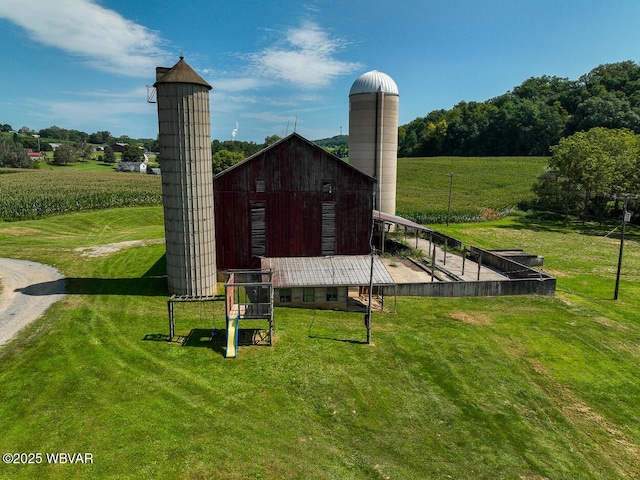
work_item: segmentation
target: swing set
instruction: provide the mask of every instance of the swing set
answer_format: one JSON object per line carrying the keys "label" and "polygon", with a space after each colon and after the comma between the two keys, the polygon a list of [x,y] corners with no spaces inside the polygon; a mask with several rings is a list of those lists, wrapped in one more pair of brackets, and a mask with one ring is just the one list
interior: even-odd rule
{"label": "swing set", "polygon": [[[274,328],[273,309],[273,295],[272,272],[268,270],[238,270],[228,272],[228,278],[224,285],[225,289],[225,317],[226,325],[225,358],[235,358],[237,354],[240,330],[240,321],[267,321],[267,329],[253,329],[253,344],[257,343],[255,336],[259,335],[259,343],[272,345]],[[205,303],[220,301],[220,297],[214,296],[182,296],[172,295],[168,301],[169,329],[169,340],[172,341],[176,335],[175,328],[176,304],[199,303],[201,321]],[[212,342],[219,331],[213,325],[210,336]],[[214,320],[214,309],[212,303],[211,319]]]}

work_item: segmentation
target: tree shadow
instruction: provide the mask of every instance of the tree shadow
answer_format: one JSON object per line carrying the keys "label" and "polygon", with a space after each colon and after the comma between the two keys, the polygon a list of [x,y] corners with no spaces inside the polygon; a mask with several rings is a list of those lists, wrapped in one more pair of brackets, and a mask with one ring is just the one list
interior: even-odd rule
{"label": "tree shadow", "polygon": [[[507,225],[500,225],[495,228],[530,230],[534,231],[556,233],[576,233],[589,236],[599,236],[608,235],[612,238],[620,238],[621,232],[621,222],[617,222],[609,220],[601,223],[597,222],[583,222],[581,219],[571,218],[566,223],[563,215],[555,213],[536,212],[516,217],[513,222]],[[636,241],[640,241],[640,232],[636,225],[626,224],[625,229],[625,238]]]}

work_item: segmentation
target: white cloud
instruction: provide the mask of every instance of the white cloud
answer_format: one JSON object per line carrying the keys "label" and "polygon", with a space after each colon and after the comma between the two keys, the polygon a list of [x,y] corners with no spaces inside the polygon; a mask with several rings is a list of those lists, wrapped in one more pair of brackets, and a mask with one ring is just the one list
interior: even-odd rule
{"label": "white cloud", "polygon": [[269,78],[292,83],[299,87],[309,89],[323,87],[329,84],[334,78],[351,73],[360,68],[360,64],[338,60],[334,55],[342,48],[341,40],[332,38],[314,22],[305,21],[298,27],[290,28],[286,33],[286,40],[284,44],[268,47],[257,53],[250,54],[249,58],[252,64],[252,68],[260,77]]}
{"label": "white cloud", "polygon": [[90,0],[31,0],[27,9],[24,0],[1,0],[0,5],[0,18],[5,18],[25,29],[33,40],[42,44],[57,48],[79,57],[94,68],[127,76],[146,77],[168,58],[167,52],[162,48],[163,42],[158,33],[125,18],[115,11],[107,9]]}

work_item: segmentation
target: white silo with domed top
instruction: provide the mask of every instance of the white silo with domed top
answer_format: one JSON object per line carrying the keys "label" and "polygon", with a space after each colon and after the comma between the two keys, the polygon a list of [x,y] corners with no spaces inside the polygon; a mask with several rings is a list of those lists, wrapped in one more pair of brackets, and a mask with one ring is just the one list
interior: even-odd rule
{"label": "white silo with domed top", "polygon": [[374,70],[361,75],[353,84],[349,94],[349,164],[377,179],[377,187],[375,209],[395,215],[396,200],[399,89],[393,79],[385,73]]}

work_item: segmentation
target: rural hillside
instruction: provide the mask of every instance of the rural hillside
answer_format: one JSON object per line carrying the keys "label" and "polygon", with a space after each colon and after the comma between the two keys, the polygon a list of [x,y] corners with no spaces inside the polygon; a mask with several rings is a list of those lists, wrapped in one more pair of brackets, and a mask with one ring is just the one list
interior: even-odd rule
{"label": "rural hillside", "polygon": [[627,128],[640,134],[640,65],[632,61],[600,65],[576,80],[547,76],[531,78],[504,94],[482,102],[462,101],[449,110],[436,110],[399,128],[399,157],[445,155],[467,156],[508,155],[548,155],[550,147],[558,143],[561,138],[596,127],[616,128]]}

